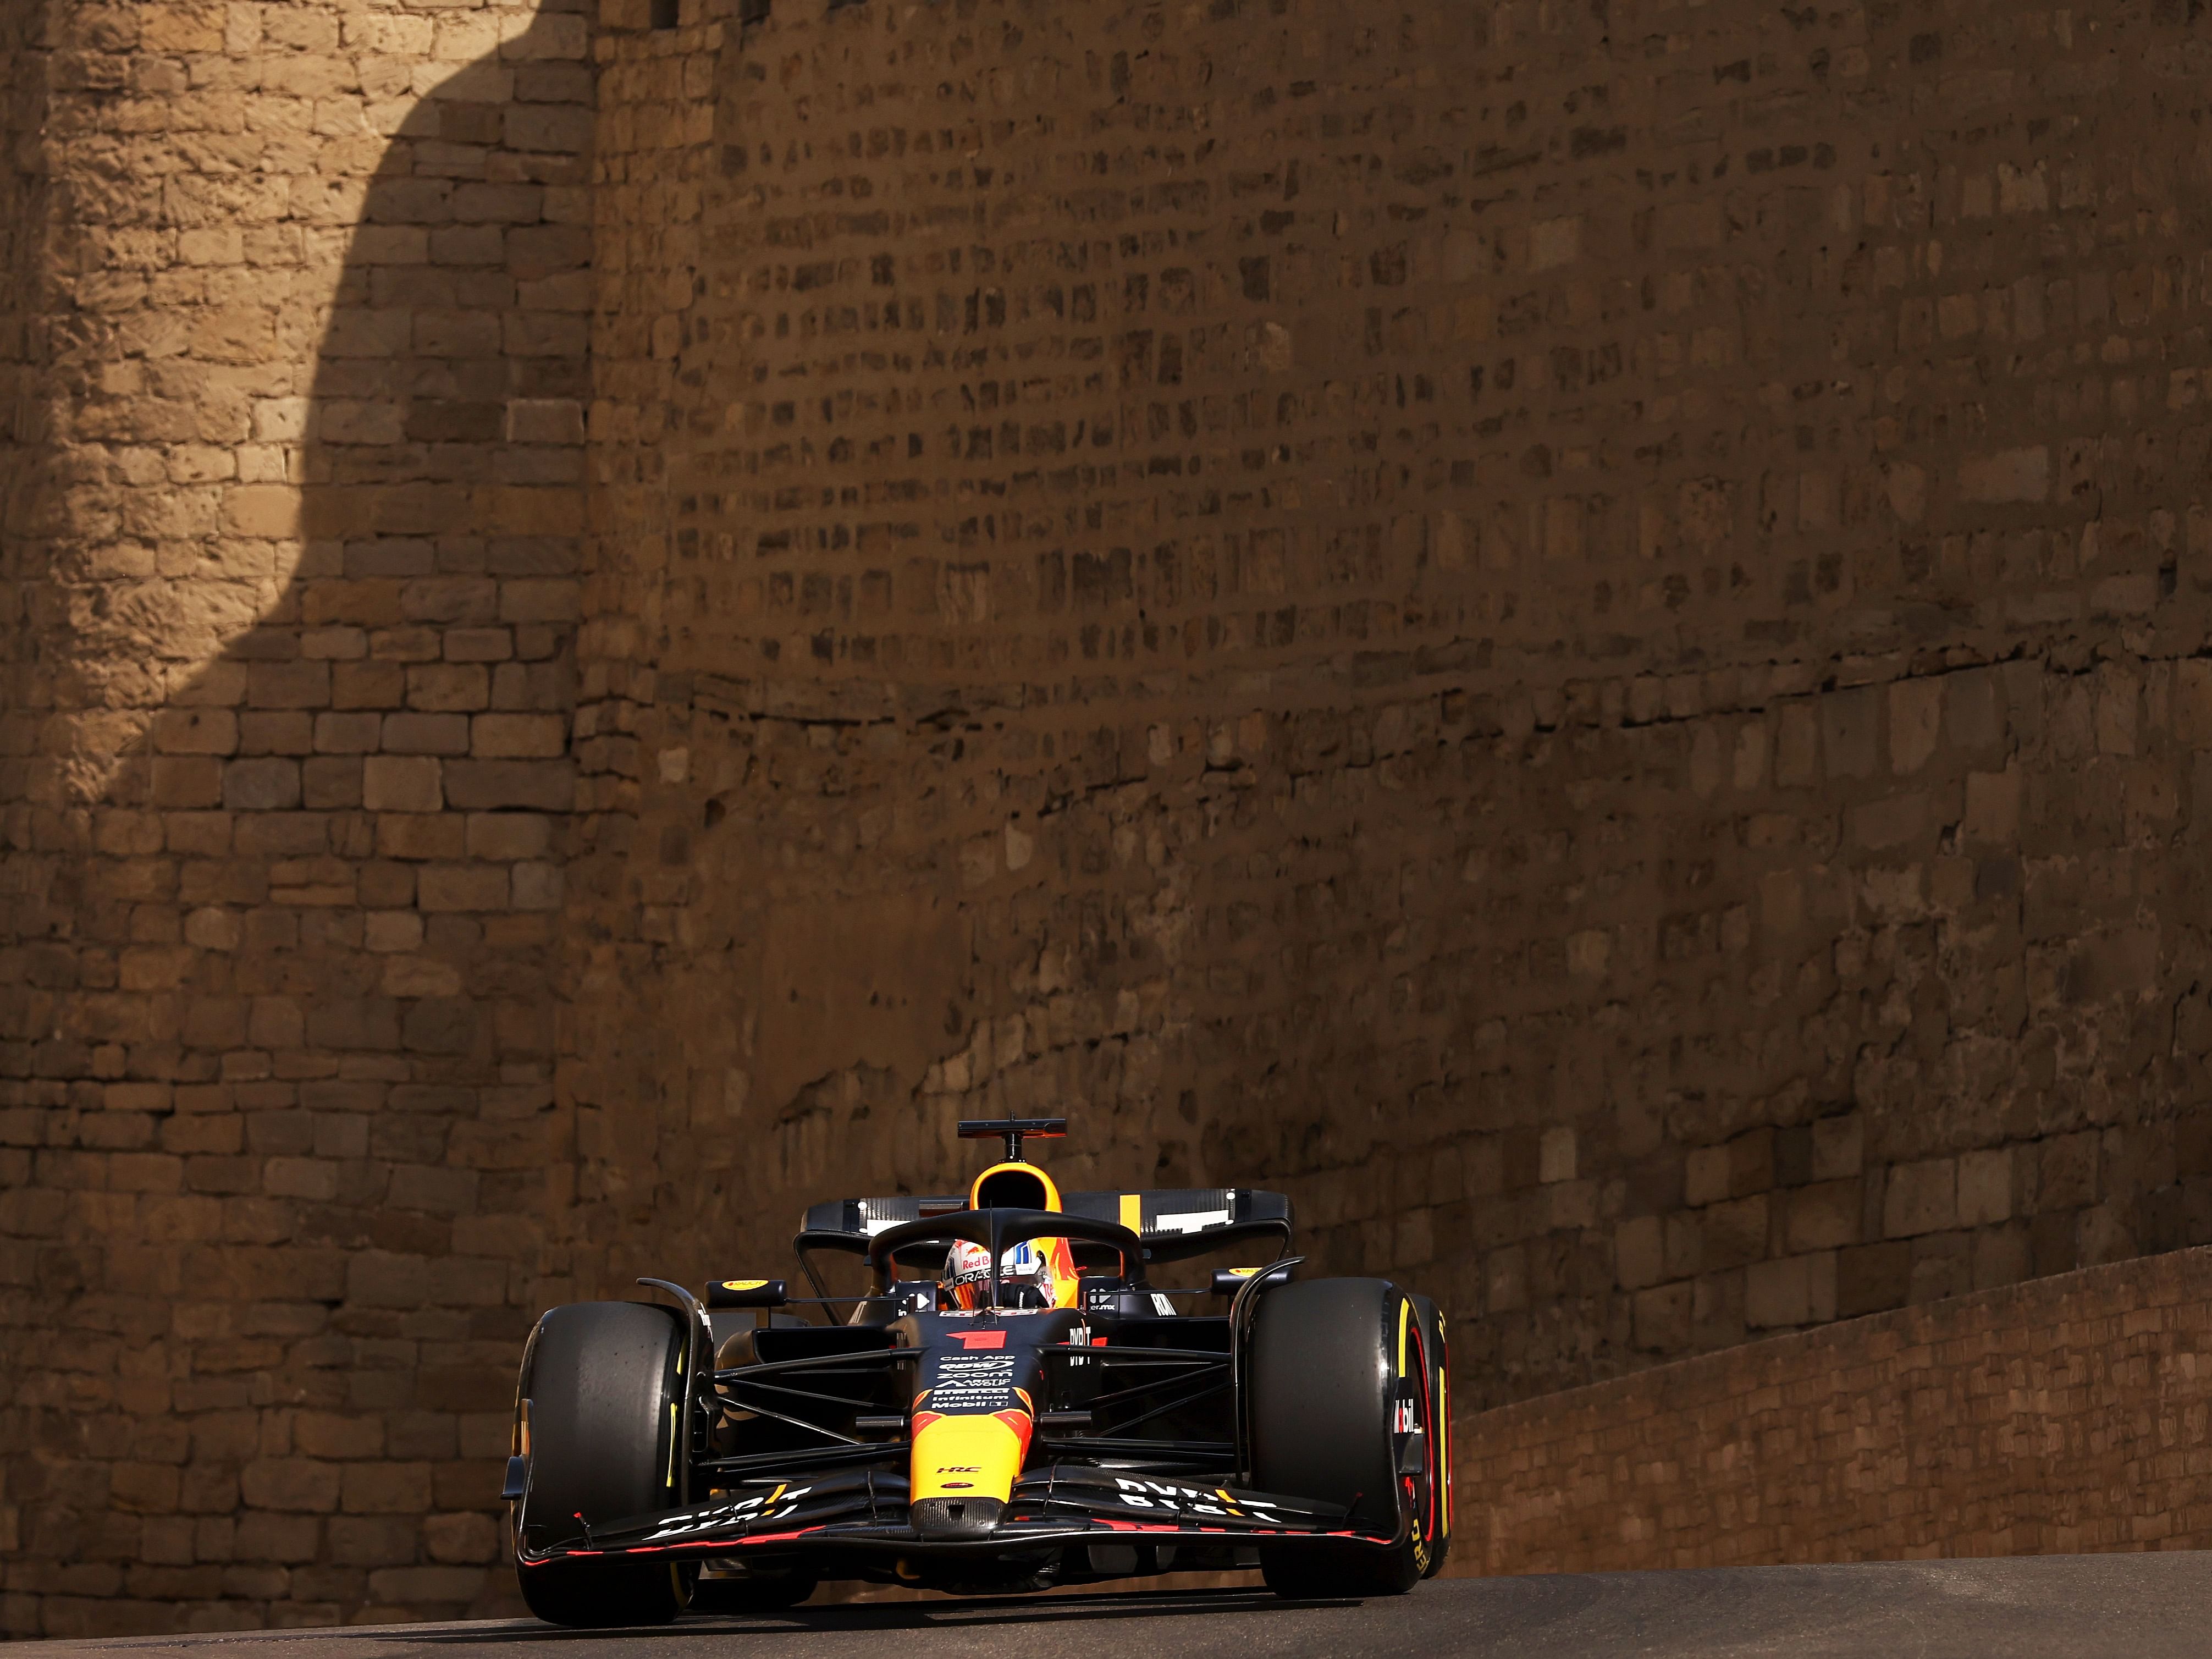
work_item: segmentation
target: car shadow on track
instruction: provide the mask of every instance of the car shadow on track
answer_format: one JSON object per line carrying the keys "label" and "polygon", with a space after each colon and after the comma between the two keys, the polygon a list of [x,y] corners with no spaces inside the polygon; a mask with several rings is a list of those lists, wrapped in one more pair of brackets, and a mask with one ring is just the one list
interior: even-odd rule
{"label": "car shadow on track", "polygon": [[842,1604],[757,1615],[698,1615],[669,1626],[624,1627],[612,1630],[562,1628],[531,1620],[428,1631],[390,1630],[378,1632],[382,1638],[429,1645],[598,1640],[618,1635],[627,1641],[654,1638],[674,1640],[738,1633],[866,1632],[977,1626],[1304,1611],[1316,1607],[1357,1605],[1342,1600],[1285,1600],[1264,1590],[1226,1589],[1181,1592],[1155,1592]]}

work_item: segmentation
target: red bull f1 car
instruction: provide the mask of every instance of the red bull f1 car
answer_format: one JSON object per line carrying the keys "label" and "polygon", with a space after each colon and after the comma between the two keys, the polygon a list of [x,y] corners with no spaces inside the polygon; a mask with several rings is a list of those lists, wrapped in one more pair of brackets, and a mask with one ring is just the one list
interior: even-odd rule
{"label": "red bull f1 car", "polygon": [[[959,1195],[848,1200],[812,1206],[794,1244],[815,1295],[793,1297],[781,1280],[732,1277],[696,1293],[669,1281],[641,1279],[673,1303],[592,1302],[553,1308],[536,1324],[522,1358],[507,1489],[521,1594],[539,1618],[574,1627],[665,1622],[686,1608],[757,1612],[792,1606],[836,1579],[994,1595],[1182,1571],[1256,1568],[1279,1595],[1335,1596],[1402,1593],[1443,1566],[1452,1524],[1444,1322],[1430,1300],[1377,1279],[1297,1279],[1289,1200],[1247,1188],[1065,1193],[1022,1152],[1024,1139],[1064,1133],[1064,1119],[963,1122],[963,1136],[1005,1139],[1005,1154]],[[1196,1287],[1154,1285],[1169,1264],[1273,1245],[1264,1266],[1216,1268]],[[830,1295],[823,1255],[853,1257],[867,1279],[857,1295]]]}

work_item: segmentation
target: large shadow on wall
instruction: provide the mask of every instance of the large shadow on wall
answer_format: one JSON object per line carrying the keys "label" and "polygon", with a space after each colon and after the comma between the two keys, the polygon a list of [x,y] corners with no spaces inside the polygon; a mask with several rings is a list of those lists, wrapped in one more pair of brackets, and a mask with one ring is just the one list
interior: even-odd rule
{"label": "large shadow on wall", "polygon": [[[340,1281],[301,1292],[393,1310],[434,1305],[426,1264],[458,1249],[456,1217],[537,1215],[548,1160],[554,1044],[551,988],[560,826],[574,791],[568,738],[580,541],[589,304],[591,73],[579,0],[457,15],[485,49],[416,99],[368,179],[295,180],[305,245],[343,237],[344,257],[301,394],[257,396],[216,546],[239,579],[204,582],[194,602],[252,620],[173,691],[107,793],[110,805],[154,806],[181,830],[179,965],[163,1000],[188,1081],[255,1074],[274,1101],[348,1115],[348,1144],[313,1148],[337,1173],[303,1178],[292,1243],[386,1254],[339,1262]],[[295,313],[310,319],[331,290],[311,271]],[[509,1311],[493,1308],[470,1316],[490,1336]],[[512,1254],[532,1256],[535,1228],[523,1224]]]}

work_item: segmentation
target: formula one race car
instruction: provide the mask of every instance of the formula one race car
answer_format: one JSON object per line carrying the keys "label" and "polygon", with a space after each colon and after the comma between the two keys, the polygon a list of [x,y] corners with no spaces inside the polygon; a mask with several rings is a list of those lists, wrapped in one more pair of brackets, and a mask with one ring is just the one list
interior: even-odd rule
{"label": "formula one race car", "polygon": [[[1279,1595],[1322,1597],[1402,1593],[1443,1565],[1452,1526],[1444,1324],[1432,1303],[1380,1279],[1293,1279],[1291,1204],[1282,1195],[1246,1188],[1067,1194],[1021,1154],[1024,1138],[1063,1134],[1063,1118],[962,1123],[963,1137],[1005,1139],[1005,1155],[959,1196],[851,1200],[812,1206],[794,1245],[817,1295],[791,1297],[777,1279],[727,1279],[699,1297],[672,1282],[642,1279],[679,1305],[605,1301],[560,1306],[542,1316],[524,1351],[506,1488],[522,1595],[541,1619],[586,1626],[664,1622],[686,1608],[763,1611],[797,1604],[828,1578],[994,1595],[1176,1571],[1257,1568]],[[1199,1290],[1156,1288],[1150,1269],[1266,1240],[1276,1248],[1267,1266],[1217,1269]],[[862,1258],[869,1279],[860,1295],[832,1297],[815,1257],[825,1251]],[[1176,1297],[1225,1302],[1221,1311],[1178,1312]],[[823,1323],[782,1310],[811,1304]]]}

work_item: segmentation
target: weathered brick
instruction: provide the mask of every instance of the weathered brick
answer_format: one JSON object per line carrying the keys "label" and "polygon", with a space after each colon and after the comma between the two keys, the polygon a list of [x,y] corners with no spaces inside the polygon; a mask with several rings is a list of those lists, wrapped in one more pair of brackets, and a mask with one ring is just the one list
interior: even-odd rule
{"label": "weathered brick", "polygon": [[382,746],[392,753],[448,756],[465,755],[470,752],[470,716],[458,713],[395,713],[383,717]]}
{"label": "weathered brick", "polygon": [[471,753],[483,758],[523,758],[556,757],[566,748],[566,720],[559,714],[492,714],[476,715],[471,721]]}
{"label": "weathered brick", "polygon": [[405,860],[460,858],[465,848],[465,822],[457,814],[395,814],[381,817],[376,822],[375,848],[380,857]]}
{"label": "weathered brick", "polygon": [[510,882],[508,867],[499,864],[434,864],[423,867],[419,878],[419,904],[425,912],[502,909],[508,902]]}
{"label": "weathered brick", "polygon": [[445,775],[447,804],[456,808],[473,810],[520,808],[557,812],[568,811],[574,798],[575,774],[570,764],[564,761],[474,760],[449,763]]}
{"label": "weathered brick", "polygon": [[223,763],[213,757],[185,757],[162,756],[155,757],[151,765],[151,805],[171,809],[210,807],[223,804]]}
{"label": "weathered brick", "polygon": [[430,1507],[429,1470],[426,1464],[371,1462],[349,1464],[343,1473],[342,1505],[348,1513],[394,1513],[419,1514]]}
{"label": "weathered brick", "polygon": [[441,810],[441,761],[432,757],[371,755],[363,763],[362,805],[372,812],[434,812]]}
{"label": "weathered brick", "polygon": [[325,713],[315,717],[313,746],[319,753],[356,755],[373,752],[380,746],[383,718],[371,712]]}
{"label": "weathered brick", "polygon": [[410,668],[407,677],[407,701],[412,708],[437,711],[465,711],[483,708],[489,700],[489,678],[483,667],[474,664],[431,663]]}
{"label": "weathered brick", "polygon": [[165,711],[156,721],[153,733],[155,748],[164,754],[228,755],[234,751],[237,745],[237,720],[234,712],[226,708],[182,708]]}
{"label": "weathered brick", "polygon": [[277,663],[254,663],[248,667],[247,706],[258,708],[313,708],[327,706],[331,699],[329,664],[319,661],[297,661]]}
{"label": "weathered brick", "polygon": [[223,766],[222,779],[222,804],[230,811],[279,811],[299,806],[301,797],[300,763],[289,757],[236,760]]}
{"label": "weathered brick", "polygon": [[1958,1224],[1956,1159],[1938,1159],[1891,1168],[1884,1193],[1883,1226],[1885,1236],[1894,1239],[1942,1230]]}
{"label": "weathered brick", "polygon": [[342,1473],[337,1465],[307,1458],[263,1458],[249,1463],[240,1472],[240,1492],[246,1503],[257,1508],[282,1512],[328,1512],[337,1507]]}
{"label": "weathered brick", "polygon": [[1958,1161],[1957,1191],[1958,1218],[1961,1225],[1981,1225],[2005,1221],[2013,1214],[2013,1154],[2008,1147],[1990,1151],[1964,1153]]}
{"label": "weathered brick", "polygon": [[542,857],[551,848],[554,820],[544,815],[519,812],[477,812],[471,815],[467,820],[466,843],[469,854],[476,858],[514,860]]}
{"label": "weathered brick", "polygon": [[2051,458],[2047,447],[2037,446],[1966,458],[1959,466],[1959,489],[1964,500],[1972,502],[2027,502],[2043,501],[2051,485]]}

